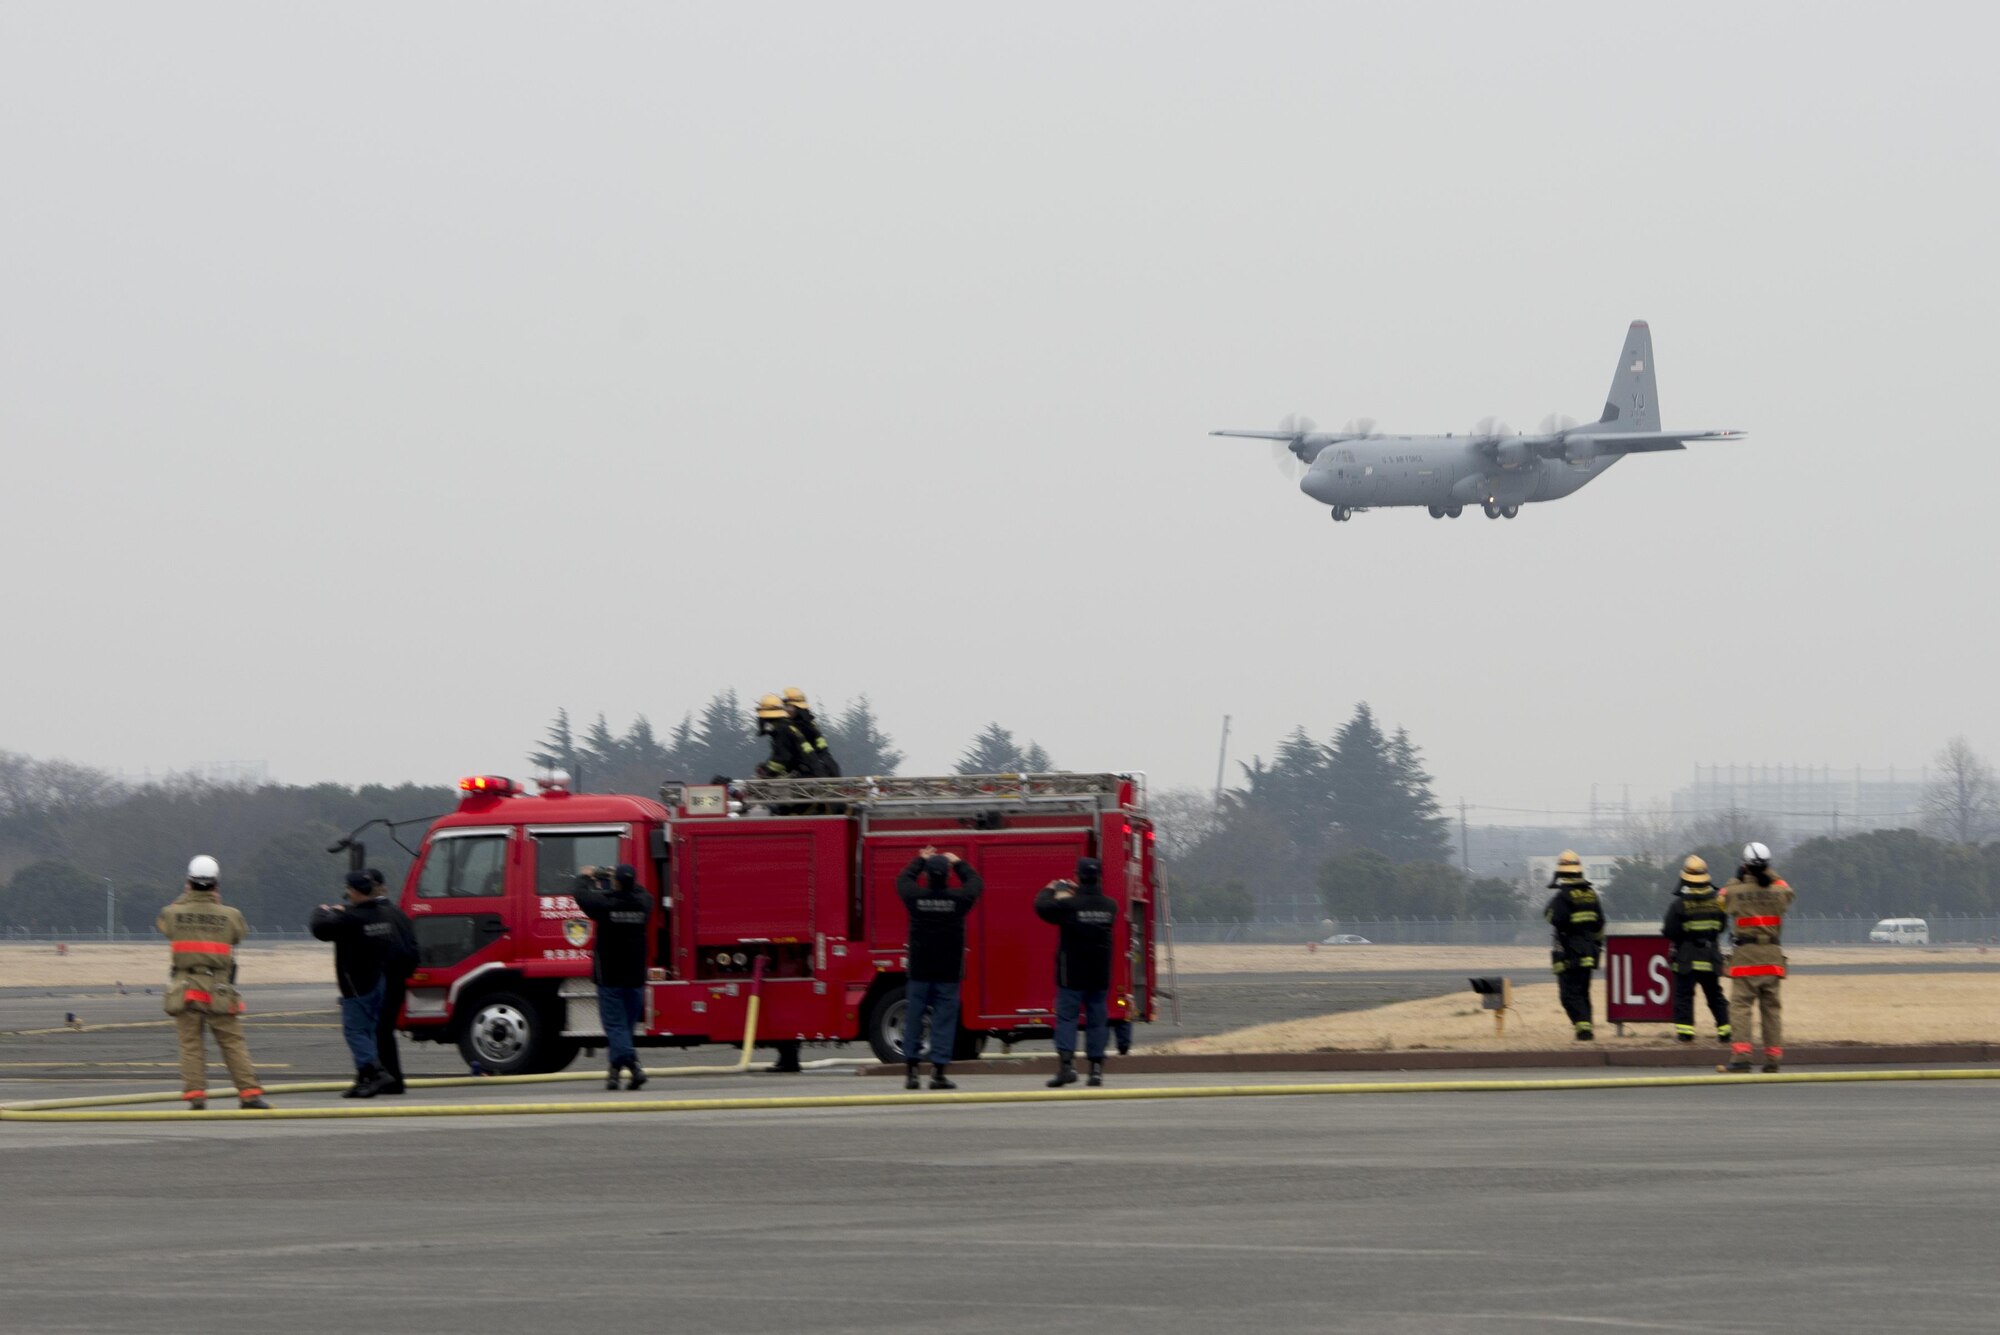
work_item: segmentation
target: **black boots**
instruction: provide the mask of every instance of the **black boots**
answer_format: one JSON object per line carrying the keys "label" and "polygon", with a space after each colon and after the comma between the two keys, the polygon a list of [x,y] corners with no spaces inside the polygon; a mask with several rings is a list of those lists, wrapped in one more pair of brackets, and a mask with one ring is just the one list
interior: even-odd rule
{"label": "black boots", "polygon": [[1091,1087],[1097,1087],[1103,1085],[1102,1072],[1103,1062],[1099,1060],[1091,1060],[1089,1064],[1089,1073],[1086,1084]]}
{"label": "black boots", "polygon": [[359,1070],[354,1084],[342,1093],[341,1097],[363,1099],[375,1097],[393,1084],[400,1083],[393,1080],[379,1064],[371,1064]]}
{"label": "black boots", "polygon": [[917,1090],[921,1088],[919,1073],[920,1062],[912,1060],[907,1063],[905,1086],[905,1090]]}
{"label": "black boots", "polygon": [[949,1090],[957,1088],[956,1083],[947,1078],[945,1064],[934,1064],[932,1077],[929,1083],[929,1090]]}
{"label": "black boots", "polygon": [[270,1110],[272,1106],[259,1095],[253,1093],[240,1099],[240,1108],[244,1110]]}
{"label": "black boots", "polygon": [[800,1060],[801,1043],[797,1039],[775,1043],[777,1055],[776,1060],[769,1069],[769,1073],[801,1073],[803,1069]]}
{"label": "black boots", "polygon": [[630,1077],[624,1088],[637,1091],[647,1083],[648,1078],[636,1060],[614,1063],[609,1068],[605,1088],[609,1090],[620,1090],[620,1074],[628,1071]]}
{"label": "black boots", "polygon": [[1074,1068],[1074,1053],[1059,1053],[1059,1066],[1055,1075],[1047,1083],[1048,1088],[1060,1088],[1077,1082],[1078,1076]]}

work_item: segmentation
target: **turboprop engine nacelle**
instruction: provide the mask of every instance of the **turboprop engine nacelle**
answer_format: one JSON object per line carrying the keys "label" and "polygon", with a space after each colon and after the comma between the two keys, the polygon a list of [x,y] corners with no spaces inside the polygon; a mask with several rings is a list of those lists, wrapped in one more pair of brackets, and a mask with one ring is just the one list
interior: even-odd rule
{"label": "turboprop engine nacelle", "polygon": [[1517,438],[1500,442],[1495,452],[1497,462],[1504,470],[1516,470],[1525,466],[1533,459],[1533,452],[1528,443]]}
{"label": "turboprop engine nacelle", "polygon": [[1595,457],[1596,451],[1595,443],[1587,440],[1566,441],[1563,448],[1564,458],[1571,463],[1586,462]]}

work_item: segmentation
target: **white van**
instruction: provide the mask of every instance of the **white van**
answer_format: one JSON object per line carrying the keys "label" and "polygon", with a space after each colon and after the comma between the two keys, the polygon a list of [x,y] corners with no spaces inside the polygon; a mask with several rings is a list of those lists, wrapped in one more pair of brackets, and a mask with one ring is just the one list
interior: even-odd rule
{"label": "white van", "polygon": [[1869,942],[1876,943],[1911,945],[1929,945],[1930,939],[1927,921],[1921,918],[1893,918],[1879,921],[1869,933]]}

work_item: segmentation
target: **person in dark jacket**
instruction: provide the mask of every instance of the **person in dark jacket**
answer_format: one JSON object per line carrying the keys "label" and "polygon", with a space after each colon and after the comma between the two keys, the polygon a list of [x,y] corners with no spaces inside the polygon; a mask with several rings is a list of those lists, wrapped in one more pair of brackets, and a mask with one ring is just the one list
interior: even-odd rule
{"label": "person in dark jacket", "polygon": [[633,1033],[643,1022],[651,896],[637,885],[634,867],[622,863],[613,870],[587,867],[580,873],[574,895],[578,905],[595,925],[592,978],[596,985],[599,1011],[607,1040],[609,1067],[605,1088],[619,1090],[621,1073],[629,1072],[628,1089],[638,1090],[648,1082],[638,1062]]}
{"label": "person in dark jacket", "polygon": [[778,695],[768,694],[761,697],[756,711],[757,731],[766,741],[770,748],[770,754],[757,768],[756,777],[769,779],[806,776],[812,772],[809,766],[805,739]]}
{"label": "person in dark jacket", "polygon": [[1602,903],[1593,885],[1585,878],[1579,855],[1567,850],[1561,854],[1551,886],[1553,893],[1543,912],[1553,929],[1552,970],[1557,978],[1561,1003],[1573,1026],[1575,1040],[1595,1040],[1590,988],[1592,971],[1596,968],[1605,932]]}
{"label": "person in dark jacket", "polygon": [[1684,861],[1677,890],[1664,915],[1660,934],[1671,943],[1674,974],[1673,1011],[1677,1041],[1694,1042],[1694,992],[1699,985],[1716,1026],[1718,1042],[1729,1044],[1732,1031],[1728,1004],[1721,985],[1722,959],[1719,942],[1728,921],[1704,859],[1690,854]]}
{"label": "person in dark jacket", "polygon": [[401,1095],[406,1092],[398,1045],[398,1024],[407,994],[407,981],[419,961],[419,950],[412,923],[386,892],[386,881],[380,869],[368,868],[366,874],[384,917],[392,924],[395,933],[384,951],[384,992],[376,1033],[378,1061],[389,1079],[379,1091],[382,1096]]}
{"label": "person in dark jacket", "polygon": [[[945,1073],[955,1044],[965,939],[965,920],[976,904],[984,885],[979,874],[954,853],[941,853],[927,845],[899,875],[896,890],[909,915],[904,1053],[907,1065],[905,1089],[919,1089],[920,1045],[928,1016],[933,1090],[957,1088]],[[961,884],[950,885],[954,874]]]}
{"label": "person in dark jacket", "polygon": [[828,742],[817,725],[815,716],[802,689],[797,687],[787,687],[783,693],[783,702],[791,722],[797,730],[803,742],[806,773],[818,777],[840,777],[841,770],[830,749]]}
{"label": "person in dark jacket", "polygon": [[1060,1064],[1048,1087],[1060,1087],[1076,1082],[1075,1055],[1079,1013],[1084,1014],[1090,1086],[1100,1086],[1108,1034],[1107,1002],[1112,972],[1114,931],[1118,914],[1116,903],[1102,892],[1100,860],[1084,857],[1076,863],[1076,882],[1058,880],[1040,890],[1035,902],[1036,915],[1060,929],[1055,962],[1056,998],[1055,1046]]}
{"label": "person in dark jacket", "polygon": [[397,930],[383,911],[386,901],[376,899],[373,884],[365,871],[353,871],[346,876],[346,903],[339,905],[319,905],[308,923],[313,937],[334,943],[336,975],[340,993],[343,1035],[357,1070],[355,1081],[341,1097],[373,1098],[393,1082],[380,1064],[376,1038],[385,990],[384,964]]}

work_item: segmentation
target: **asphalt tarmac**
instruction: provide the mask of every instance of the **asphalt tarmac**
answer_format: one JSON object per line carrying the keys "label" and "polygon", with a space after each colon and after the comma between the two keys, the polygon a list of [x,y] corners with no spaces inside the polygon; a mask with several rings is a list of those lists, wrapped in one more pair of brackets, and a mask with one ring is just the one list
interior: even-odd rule
{"label": "asphalt tarmac", "polygon": [[[910,1094],[907,1106],[826,1110],[295,1123],[0,1124],[0,1330],[138,1333],[271,1325],[293,1333],[602,1330],[765,1332],[1537,1332],[1571,1328],[1693,1332],[1959,1332],[1992,1330],[2000,1289],[1990,1250],[2000,1222],[2000,1082],[1794,1086],[1730,1085],[1692,1088],[948,1107]],[[756,1079],[753,1092],[841,1093],[876,1081],[805,1075]],[[571,1086],[450,1091],[423,1099],[621,1097]],[[744,1094],[748,1077],[671,1080],[667,1096]]]}

